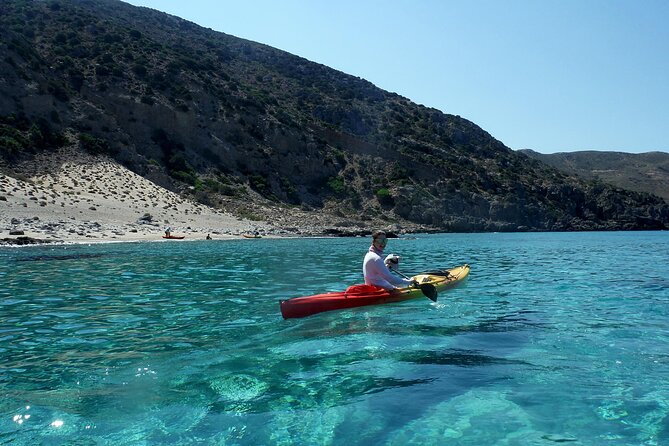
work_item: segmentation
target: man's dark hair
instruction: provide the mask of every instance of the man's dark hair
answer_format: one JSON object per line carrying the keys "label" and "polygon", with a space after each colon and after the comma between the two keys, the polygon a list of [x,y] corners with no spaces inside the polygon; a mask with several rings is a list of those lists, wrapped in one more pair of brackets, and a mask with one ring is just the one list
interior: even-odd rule
{"label": "man's dark hair", "polygon": [[373,240],[375,240],[381,236],[386,236],[386,235],[385,231],[378,230],[373,232],[372,235]]}

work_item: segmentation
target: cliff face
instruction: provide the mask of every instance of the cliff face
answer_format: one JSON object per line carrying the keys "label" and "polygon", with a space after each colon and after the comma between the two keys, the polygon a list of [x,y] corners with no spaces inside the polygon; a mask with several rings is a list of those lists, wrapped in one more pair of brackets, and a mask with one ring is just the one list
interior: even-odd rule
{"label": "cliff face", "polygon": [[52,1],[6,0],[0,4],[1,49],[4,56],[0,62],[0,155],[8,163],[65,145],[77,145],[88,152],[109,154],[138,173],[165,187],[194,195],[199,201],[244,212],[250,205],[262,219],[264,203],[289,209],[317,210],[362,223],[372,218],[401,224],[411,222],[429,229],[466,231],[511,230],[657,229],[669,226],[669,209],[661,198],[578,179],[511,150],[470,121],[413,103],[363,80],[269,47],[208,30],[166,14],[112,0],[56,0]]}
{"label": "cliff face", "polygon": [[543,154],[529,150],[525,150],[521,152],[569,174],[577,175],[588,180],[598,180],[624,189],[655,194],[665,200],[669,200],[669,153],[659,152],[651,152],[636,154],[606,151],[582,151],[565,153]]}

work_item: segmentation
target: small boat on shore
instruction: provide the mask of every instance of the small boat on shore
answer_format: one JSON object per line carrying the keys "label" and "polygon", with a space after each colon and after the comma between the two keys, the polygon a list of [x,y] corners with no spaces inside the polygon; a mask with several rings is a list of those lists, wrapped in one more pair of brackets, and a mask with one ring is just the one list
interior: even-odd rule
{"label": "small boat on shore", "polygon": [[167,239],[171,239],[180,240],[185,238],[185,236],[177,236],[171,235],[169,236],[163,235],[162,238]]}
{"label": "small boat on shore", "polygon": [[259,234],[242,234],[243,239],[244,238],[253,239],[258,239],[263,237]]}

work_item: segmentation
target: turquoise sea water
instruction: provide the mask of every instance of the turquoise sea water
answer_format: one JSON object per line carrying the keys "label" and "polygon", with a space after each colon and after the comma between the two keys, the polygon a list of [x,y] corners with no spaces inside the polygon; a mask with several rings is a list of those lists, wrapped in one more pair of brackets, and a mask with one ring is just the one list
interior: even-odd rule
{"label": "turquoise sea water", "polygon": [[387,251],[402,254],[404,273],[469,263],[472,274],[463,286],[440,294],[437,305],[427,299],[327,313],[284,322],[279,312],[278,299],[339,289],[361,280],[361,261],[369,243],[367,239],[298,239],[140,243],[0,249],[0,444],[23,445],[195,445],[555,445],[669,445],[669,232],[637,233],[461,234],[423,235],[390,241]]}

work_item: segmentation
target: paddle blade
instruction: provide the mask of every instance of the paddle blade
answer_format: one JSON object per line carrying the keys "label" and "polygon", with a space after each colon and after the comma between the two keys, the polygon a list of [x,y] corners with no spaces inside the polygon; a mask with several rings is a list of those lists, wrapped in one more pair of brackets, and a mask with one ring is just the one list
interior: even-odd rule
{"label": "paddle blade", "polygon": [[435,286],[431,284],[420,284],[420,288],[423,294],[427,297],[434,302],[438,302],[437,301],[438,294]]}

